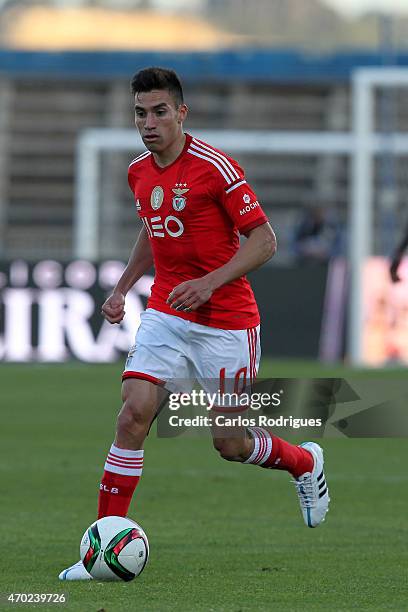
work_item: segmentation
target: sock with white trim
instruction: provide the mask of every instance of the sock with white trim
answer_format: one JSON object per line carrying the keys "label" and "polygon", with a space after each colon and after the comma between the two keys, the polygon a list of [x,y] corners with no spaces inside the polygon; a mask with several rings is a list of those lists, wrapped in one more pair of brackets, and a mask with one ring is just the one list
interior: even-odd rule
{"label": "sock with white trim", "polygon": [[254,449],[249,458],[244,463],[259,465],[264,468],[285,470],[289,472],[296,478],[307,472],[312,472],[314,465],[314,460],[310,452],[303,448],[292,444],[272,434],[267,429],[256,427],[247,429],[254,440]]}
{"label": "sock with white trim", "polygon": [[142,474],[144,450],[130,450],[118,448],[113,444],[108,454],[100,487],[98,502],[98,519],[107,516],[126,516],[133,494]]}

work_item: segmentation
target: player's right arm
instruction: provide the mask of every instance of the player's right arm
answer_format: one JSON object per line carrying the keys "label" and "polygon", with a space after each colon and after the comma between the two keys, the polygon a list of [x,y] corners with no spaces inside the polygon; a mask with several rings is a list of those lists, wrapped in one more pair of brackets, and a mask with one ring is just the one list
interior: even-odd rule
{"label": "player's right arm", "polygon": [[112,324],[121,322],[125,314],[125,297],[128,292],[134,285],[153,265],[153,258],[149,239],[145,228],[143,227],[133,248],[127,265],[111,295],[105,302],[102,307],[102,315]]}

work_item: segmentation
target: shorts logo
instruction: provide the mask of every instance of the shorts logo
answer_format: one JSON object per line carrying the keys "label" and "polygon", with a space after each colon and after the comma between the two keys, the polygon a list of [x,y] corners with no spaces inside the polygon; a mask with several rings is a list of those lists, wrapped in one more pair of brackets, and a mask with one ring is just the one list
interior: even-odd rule
{"label": "shorts logo", "polygon": [[140,211],[141,210],[141,206],[139,198],[137,198],[136,201],[136,207],[137,211]]}
{"label": "shorts logo", "polygon": [[187,202],[186,197],[182,197],[189,191],[189,188],[181,188],[183,187],[187,187],[187,184],[177,183],[175,187],[172,190],[175,195],[172,200],[172,204],[175,211],[180,212],[185,208]]}
{"label": "shorts logo", "polygon": [[164,198],[164,191],[162,187],[160,186],[155,186],[151,194],[151,205],[154,211],[160,208],[163,202]]}
{"label": "shorts logo", "polygon": [[249,203],[251,198],[250,197],[248,194],[245,194],[243,197],[243,201],[247,204]]}
{"label": "shorts logo", "polygon": [[135,345],[130,348],[126,361],[125,367],[129,367],[133,357],[136,351],[136,345]]}

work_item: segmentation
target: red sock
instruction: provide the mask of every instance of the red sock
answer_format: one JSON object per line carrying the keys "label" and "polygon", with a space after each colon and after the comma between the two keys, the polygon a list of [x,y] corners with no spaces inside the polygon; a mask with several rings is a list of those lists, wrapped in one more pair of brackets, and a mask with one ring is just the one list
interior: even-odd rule
{"label": "red sock", "polygon": [[137,451],[131,450],[121,449],[112,444],[105,464],[103,477],[100,486],[98,505],[98,519],[107,516],[126,516],[135,489],[140,479],[142,472],[144,450],[138,450]]}
{"label": "red sock", "polygon": [[292,444],[272,434],[265,429],[257,427],[248,429],[254,439],[254,450],[251,455],[245,462],[259,465],[264,468],[285,470],[289,472],[296,478],[307,472],[312,472],[314,465],[314,460],[310,452],[303,448]]}

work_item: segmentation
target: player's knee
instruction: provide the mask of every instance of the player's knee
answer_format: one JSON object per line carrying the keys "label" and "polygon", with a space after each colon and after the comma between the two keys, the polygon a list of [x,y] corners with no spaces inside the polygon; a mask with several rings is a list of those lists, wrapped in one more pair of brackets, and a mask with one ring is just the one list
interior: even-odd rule
{"label": "player's knee", "polygon": [[140,434],[147,433],[150,425],[150,413],[142,403],[134,401],[128,397],[124,402],[117,419],[117,429],[118,433],[130,433],[139,435]]}
{"label": "player's knee", "polygon": [[214,447],[218,452],[222,458],[228,461],[242,461],[240,452],[239,445],[235,439],[222,438],[217,438],[213,440]]}

